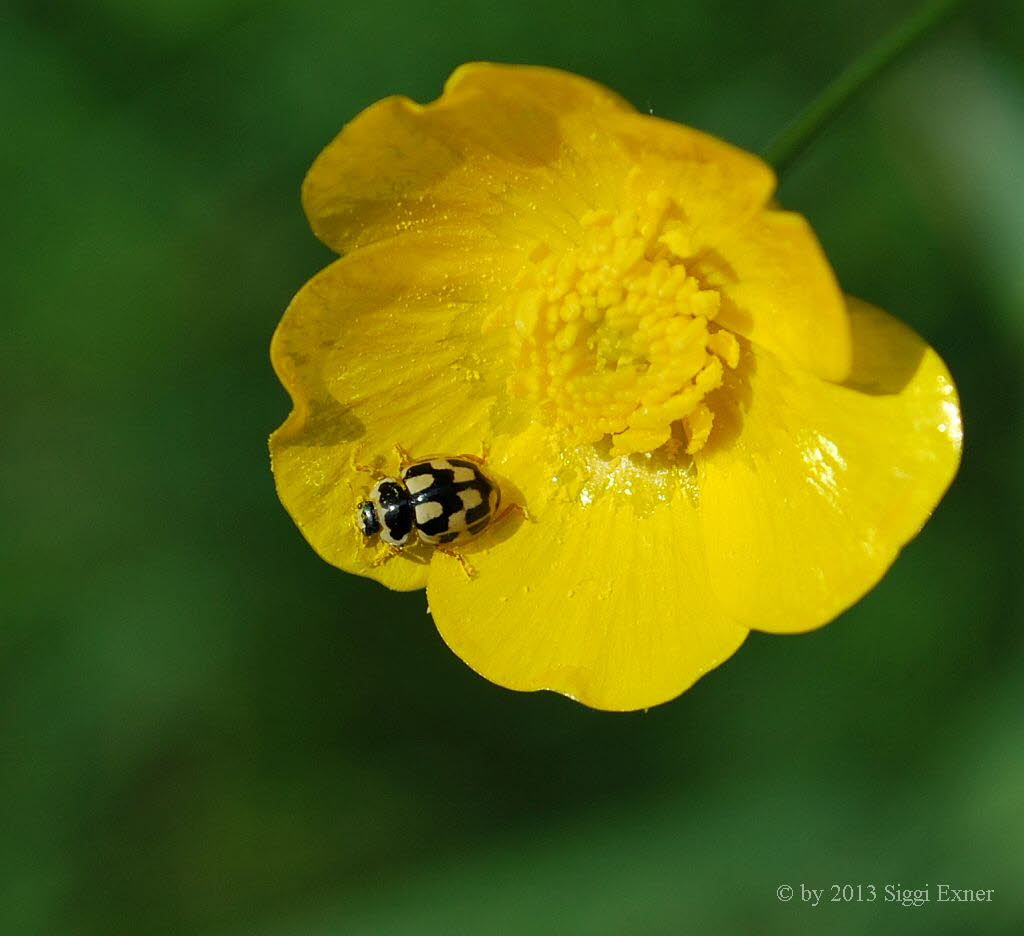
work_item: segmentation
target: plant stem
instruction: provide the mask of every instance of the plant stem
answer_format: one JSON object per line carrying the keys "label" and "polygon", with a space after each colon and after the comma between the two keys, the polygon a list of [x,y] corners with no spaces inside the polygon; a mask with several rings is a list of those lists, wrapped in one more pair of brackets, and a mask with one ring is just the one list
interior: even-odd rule
{"label": "plant stem", "polygon": [[963,0],[929,0],[884,36],[844,70],[779,133],[763,151],[762,156],[781,176],[804,150],[841,111],[849,102],[900,57],[940,25],[963,5]]}

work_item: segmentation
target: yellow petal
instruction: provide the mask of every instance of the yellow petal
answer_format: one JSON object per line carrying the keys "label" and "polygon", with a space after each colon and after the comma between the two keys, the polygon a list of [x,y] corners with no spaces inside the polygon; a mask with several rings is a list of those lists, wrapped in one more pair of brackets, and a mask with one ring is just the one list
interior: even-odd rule
{"label": "yellow petal", "polygon": [[623,149],[634,170],[630,180],[630,194],[634,203],[641,204],[647,191],[660,192],[672,198],[682,211],[686,236],[675,245],[680,256],[687,257],[694,247],[713,241],[719,229],[737,226],[767,205],[776,187],[774,171],[757,156],[691,127],[635,112],[610,114],[604,117],[602,135]]}
{"label": "yellow petal", "polygon": [[[757,156],[691,127],[637,112],[631,104],[604,86],[572,74],[548,68],[473,63],[458,68],[447,82],[445,97],[473,92],[474,96],[458,99],[461,108],[478,107],[477,119],[493,120],[494,111],[514,113],[523,106],[542,108],[557,118],[565,149],[552,161],[551,171],[573,177],[583,174],[603,179],[615,192],[626,183],[635,202],[628,207],[640,208],[648,191],[664,191],[680,199],[688,217],[703,224],[737,221],[765,207],[775,188],[774,171]],[[618,195],[591,190],[595,206],[621,208]]]}
{"label": "yellow petal", "polygon": [[853,341],[853,372],[846,385],[829,384],[788,365],[757,347],[710,405],[715,409],[715,431],[698,461],[701,513],[712,587],[724,606],[747,627],[772,632],[802,632],[827,623],[880,580],[900,549],[920,529],[954,477],[960,458],[961,426],[956,389],[942,360],[915,333],[877,308],[849,298]]}
{"label": "yellow petal", "polygon": [[490,413],[496,393],[504,393],[505,374],[499,367],[500,340],[480,336],[482,311],[510,278],[507,256],[452,242],[429,243],[420,238],[416,244],[398,242],[360,250],[330,266],[307,283],[290,305],[274,337],[270,355],[280,379],[292,396],[295,409],[271,439],[271,452],[279,496],[310,543],[324,559],[346,570],[370,576],[397,590],[424,586],[429,553],[400,557],[374,567],[381,548],[367,547],[355,526],[355,508],[374,480],[355,468],[358,464],[391,472],[397,470],[396,444],[416,454],[477,452],[490,434]]}
{"label": "yellow petal", "polygon": [[469,580],[456,561],[446,557],[432,565],[428,589],[428,603],[442,638],[474,670],[500,685],[519,690],[551,689],[598,709],[626,711],[649,707],[673,698],[736,651],[748,632],[726,614],[710,592],[699,520],[695,506],[678,487],[666,500],[648,496],[650,481],[624,458],[611,461],[619,473],[570,485],[563,496],[550,496],[550,478],[566,466],[550,462],[533,438],[509,454],[504,466],[511,476],[527,478],[532,489],[549,489],[529,499],[530,519],[507,518],[466,554],[478,574]]}
{"label": "yellow petal", "polygon": [[[409,231],[476,230],[522,244],[537,238],[559,242],[578,229],[578,219],[624,177],[629,165],[599,138],[601,115],[630,107],[621,98],[597,84],[554,69],[478,64],[463,66],[452,75],[441,98],[425,107],[400,96],[384,99],[359,114],[319,156],[304,182],[303,197],[307,214],[316,235],[340,253]],[[609,176],[609,159],[617,169]]]}
{"label": "yellow petal", "polygon": [[601,84],[578,75],[550,67],[502,64],[485,62],[471,62],[458,67],[446,81],[444,91],[445,96],[457,97],[462,95],[487,97],[496,100],[527,100],[555,114],[562,114],[587,111],[597,114],[621,111],[633,112],[633,106],[622,97]]}
{"label": "yellow petal", "polygon": [[714,285],[722,292],[722,303],[716,319],[719,324],[828,381],[845,381],[851,367],[851,336],[845,302],[831,267],[807,221],[797,214],[771,210],[758,213],[739,226],[722,225],[714,232],[710,245],[700,250],[688,267],[708,285]]}

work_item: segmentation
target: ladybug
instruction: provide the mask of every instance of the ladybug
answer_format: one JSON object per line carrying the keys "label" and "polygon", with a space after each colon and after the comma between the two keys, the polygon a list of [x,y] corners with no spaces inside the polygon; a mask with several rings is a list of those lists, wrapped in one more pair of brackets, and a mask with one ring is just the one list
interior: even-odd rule
{"label": "ladybug", "polygon": [[467,541],[513,510],[524,511],[517,505],[511,505],[499,514],[501,495],[499,484],[484,470],[484,459],[469,455],[432,457],[413,460],[401,447],[396,447],[402,463],[399,478],[384,477],[376,481],[366,499],[357,505],[357,526],[367,540],[379,535],[381,542],[391,548],[378,564],[386,561],[414,542],[423,543],[458,559],[469,575],[474,574],[465,559],[446,547]]}

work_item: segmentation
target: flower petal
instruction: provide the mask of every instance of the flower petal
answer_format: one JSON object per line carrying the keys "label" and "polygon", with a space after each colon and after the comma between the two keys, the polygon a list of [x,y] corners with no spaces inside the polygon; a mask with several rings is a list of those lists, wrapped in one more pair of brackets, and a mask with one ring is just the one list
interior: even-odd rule
{"label": "flower petal", "polygon": [[597,114],[609,112],[633,112],[634,108],[626,99],[599,83],[575,74],[554,68],[539,66],[513,65],[484,62],[473,62],[458,66],[446,82],[443,95],[455,97],[465,95],[482,102],[486,99],[501,101],[528,101],[555,114],[590,112]]}
{"label": "flower petal", "polygon": [[598,202],[609,181],[604,171],[611,157],[621,178],[629,166],[596,137],[601,114],[630,108],[621,98],[597,84],[557,70],[536,67],[477,64],[460,67],[450,78],[441,98],[425,107],[402,97],[388,97],[360,113],[319,156],[305,180],[302,199],[315,234],[340,253],[408,231],[479,230],[520,243],[536,237],[557,241],[577,227],[579,217]]}
{"label": "flower petal", "polygon": [[624,150],[634,170],[629,196],[633,206],[642,205],[645,192],[656,191],[671,197],[681,208],[691,240],[697,245],[712,241],[721,228],[735,227],[766,207],[776,187],[774,170],[757,156],[691,127],[655,117],[634,113],[609,115],[603,119],[602,136]]}
{"label": "flower petal", "polygon": [[728,610],[749,627],[772,632],[803,632],[828,622],[879,581],[901,548],[921,528],[953,478],[959,461],[961,432],[957,393],[943,361],[915,333],[876,307],[849,298],[853,340],[853,372],[845,386],[821,381],[756,348],[745,356],[741,377],[717,392],[715,429],[731,438],[717,445],[714,434],[698,463],[701,510],[712,588]]}
{"label": "flower petal", "polygon": [[767,204],[775,182],[771,169],[755,156],[691,128],[639,114],[622,98],[595,82],[552,68],[476,63],[455,70],[439,100],[424,106],[402,97],[386,98],[359,114],[321,154],[305,179],[302,197],[315,234],[339,252],[413,231],[476,230],[522,246],[540,239],[550,244],[573,242],[579,235],[579,219],[594,208],[617,210],[624,205],[631,172],[647,178],[651,187],[682,195],[688,217],[698,225],[738,223]]}
{"label": "flower petal", "polygon": [[[777,186],[773,170],[759,157],[694,128],[637,112],[630,103],[602,85],[567,72],[549,68],[472,63],[458,68],[446,84],[445,95],[473,93],[462,101],[485,110],[514,113],[524,107],[543,109],[557,120],[562,142],[558,160],[552,162],[552,171],[571,180],[593,174],[602,187],[591,191],[591,208],[634,208],[643,204],[643,186],[680,198],[687,215],[699,224],[735,223],[764,208]],[[628,202],[622,204],[618,193],[625,192]]]}
{"label": "flower petal", "polygon": [[723,326],[826,380],[843,381],[850,373],[852,352],[849,321],[843,295],[829,264],[811,228],[801,215],[769,209],[752,216],[740,226],[720,225],[687,267],[707,284],[719,289],[724,299],[717,320]]}
{"label": "flower petal", "polygon": [[[757,156],[691,127],[637,112],[631,104],[602,85],[572,74],[549,68],[474,63],[457,68],[446,85],[446,94],[473,91],[472,103],[485,109],[514,112],[525,105],[544,109],[557,119],[563,147],[551,170],[572,179],[601,167],[595,178],[603,183],[601,190],[592,192],[590,206],[617,209],[643,205],[643,193],[637,202],[638,188],[657,189],[681,198],[688,216],[702,223],[737,221],[766,206],[776,182],[773,170]],[[628,203],[620,203],[619,192],[627,193]]]}
{"label": "flower petal", "polygon": [[415,244],[398,242],[360,250],[326,268],[298,292],[275,334],[270,355],[279,377],[293,397],[294,411],[271,438],[271,455],[280,498],[314,548],[326,560],[346,570],[371,577],[399,590],[423,587],[426,580],[426,556],[414,554],[373,567],[377,552],[363,543],[355,527],[355,506],[365,495],[373,480],[354,466],[361,464],[393,472],[397,468],[396,443],[418,454],[476,452],[490,435],[490,412],[496,392],[504,393],[504,374],[500,371],[498,338],[480,336],[481,312],[510,275],[507,255],[453,242],[429,243],[419,238]]}
{"label": "flower petal", "polygon": [[[551,689],[598,709],[626,711],[649,707],[673,698],[737,650],[748,632],[728,616],[710,592],[696,507],[680,489],[669,500],[639,496],[643,508],[623,490],[594,490],[573,496],[530,499],[530,519],[505,519],[466,555],[478,574],[469,580],[453,559],[433,563],[427,597],[439,631],[452,650],[481,675],[503,686],[519,690]],[[506,461],[506,470],[526,472],[546,482],[558,468],[545,466],[532,439]],[[622,458],[614,463],[643,485],[643,474]]]}

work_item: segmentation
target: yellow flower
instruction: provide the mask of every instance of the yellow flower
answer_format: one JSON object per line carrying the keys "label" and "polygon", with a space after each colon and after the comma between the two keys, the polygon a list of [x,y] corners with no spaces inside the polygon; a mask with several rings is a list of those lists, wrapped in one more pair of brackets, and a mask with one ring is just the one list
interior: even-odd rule
{"label": "yellow flower", "polygon": [[[273,341],[272,360],[295,408],[270,441],[279,496],[310,543],[326,561],[399,590],[427,588],[429,606],[444,641],[477,672],[510,689],[553,689],[598,709],[633,710],[669,700],[736,651],[750,629],[790,634],[823,626],[872,587],[922,525],[957,471],[961,433],[956,389],[941,359],[909,329],[873,306],[843,296],[808,224],[771,203],[775,176],[760,159],[687,127],[640,114],[612,92],[583,78],[544,68],[470,64],[456,70],[438,101],[424,107],[399,96],[381,100],[354,119],[317,159],[304,184],[304,206],[316,235],[343,256],[304,286],[287,311]],[[530,512],[494,525],[463,551],[477,573],[470,579],[454,558],[422,548],[383,564],[355,527],[355,507],[372,483],[357,464],[394,469],[396,443],[415,455],[480,453],[484,444],[505,496]]]}

